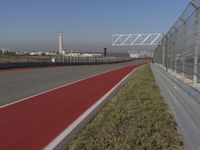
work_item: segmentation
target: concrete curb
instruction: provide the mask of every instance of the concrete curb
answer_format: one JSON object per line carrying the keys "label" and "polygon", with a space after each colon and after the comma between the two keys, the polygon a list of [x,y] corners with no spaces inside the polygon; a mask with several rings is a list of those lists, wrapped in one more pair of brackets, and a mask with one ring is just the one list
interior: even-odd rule
{"label": "concrete curb", "polygon": [[151,64],[151,68],[154,75],[156,81],[160,89],[165,101],[169,108],[177,124],[178,128],[181,132],[186,149],[189,148],[187,149],[195,150],[200,149],[200,123],[199,119],[200,117],[199,113],[200,107],[200,93],[188,85],[179,80],[178,80],[173,76],[172,75],[167,73],[156,65]]}

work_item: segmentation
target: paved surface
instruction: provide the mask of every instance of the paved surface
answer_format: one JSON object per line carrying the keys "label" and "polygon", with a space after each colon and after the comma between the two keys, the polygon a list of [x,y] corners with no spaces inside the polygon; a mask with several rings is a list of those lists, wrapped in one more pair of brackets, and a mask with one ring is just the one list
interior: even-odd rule
{"label": "paved surface", "polygon": [[178,80],[177,80],[173,77],[156,66],[151,64],[151,67],[154,74],[156,80],[168,104],[171,111],[174,116],[180,130],[184,138],[186,145],[192,150],[200,150],[200,93],[195,90],[182,82]]}
{"label": "paved surface", "polygon": [[56,67],[43,68],[31,69],[20,69],[8,71],[0,71],[0,106],[19,100],[36,94],[39,93],[52,89],[63,85],[75,81],[106,71],[116,68],[133,64],[143,63],[145,61],[143,60],[137,60],[135,61],[130,62],[115,64],[100,65],[82,66],[78,66]]}
{"label": "paved surface", "polygon": [[[30,150],[43,149],[47,145],[65,129],[73,122],[84,112],[89,108],[97,101],[108,92],[119,82],[137,67],[135,64],[130,66],[126,67],[112,71],[84,80],[78,82],[52,91],[29,99],[0,109],[0,149],[5,150],[17,149],[22,150]],[[31,70],[34,71],[40,71],[38,70]]]}

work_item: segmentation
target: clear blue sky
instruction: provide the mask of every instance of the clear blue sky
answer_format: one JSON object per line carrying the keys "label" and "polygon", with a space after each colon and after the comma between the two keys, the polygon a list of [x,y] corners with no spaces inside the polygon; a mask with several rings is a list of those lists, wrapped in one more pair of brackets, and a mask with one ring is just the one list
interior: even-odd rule
{"label": "clear blue sky", "polygon": [[80,48],[84,49],[91,48],[103,48],[111,45],[111,35],[114,33],[128,33],[167,32],[170,27],[178,18],[188,4],[188,0],[0,0],[0,48],[8,48],[12,50],[23,49],[34,50],[41,49],[48,50],[57,49],[58,41],[57,43],[58,38],[55,32],[62,31],[64,34],[65,48]]}

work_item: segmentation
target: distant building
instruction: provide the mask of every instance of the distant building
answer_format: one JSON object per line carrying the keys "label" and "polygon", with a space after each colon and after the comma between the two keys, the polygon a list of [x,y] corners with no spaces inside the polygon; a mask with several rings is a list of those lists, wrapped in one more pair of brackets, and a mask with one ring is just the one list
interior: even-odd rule
{"label": "distant building", "polygon": [[45,53],[38,51],[40,52],[32,52],[28,55],[33,56],[41,56],[45,55]]}
{"label": "distant building", "polygon": [[56,56],[58,54],[54,52],[46,52],[45,55],[48,56]]}
{"label": "distant building", "polygon": [[3,48],[1,49],[0,50],[0,54],[5,54],[9,53],[9,49],[5,49]]}
{"label": "distant building", "polygon": [[62,55],[67,56],[76,57],[80,57],[81,55],[81,53],[72,52],[66,53],[66,52]]}
{"label": "distant building", "polygon": [[103,54],[93,53],[84,53],[80,55],[82,56],[80,57],[101,57],[102,55]]}
{"label": "distant building", "polygon": [[138,54],[130,54],[130,57],[133,58],[139,58],[140,55]]}
{"label": "distant building", "polygon": [[129,51],[129,56],[132,58],[146,58],[153,57],[153,51],[139,50],[131,50],[133,51]]}
{"label": "distant building", "polygon": [[74,57],[100,57],[103,55],[99,53],[87,53],[73,52],[66,52],[62,54],[63,56]]}

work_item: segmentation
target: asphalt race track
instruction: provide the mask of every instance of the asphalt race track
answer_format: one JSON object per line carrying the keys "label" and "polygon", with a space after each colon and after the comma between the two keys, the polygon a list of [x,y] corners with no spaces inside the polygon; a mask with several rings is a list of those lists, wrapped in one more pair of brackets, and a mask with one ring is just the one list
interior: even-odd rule
{"label": "asphalt race track", "polygon": [[124,66],[126,66],[132,64],[137,64],[145,62],[147,60],[136,60],[130,62],[114,64],[100,65],[77,66],[56,67],[38,68],[29,69],[29,68],[25,69],[7,70],[1,70],[0,73],[0,106],[17,101],[18,100],[23,99],[36,94],[52,89],[78,80],[86,78],[90,76],[95,75],[99,73]]}
{"label": "asphalt race track", "polygon": [[[130,65],[128,66],[101,74],[63,87],[28,99],[24,101],[19,102],[15,104],[0,108],[0,121],[1,119],[0,128],[0,149],[21,149],[19,150],[27,149],[32,150],[38,149],[42,149],[45,147],[56,137],[73,122],[83,113],[111,89],[120,81],[124,78],[139,65]],[[60,71],[67,68],[53,68],[54,71]],[[30,70],[33,72],[38,72],[39,75],[42,70]],[[46,72],[54,73],[51,70],[47,69]],[[38,82],[42,82],[39,79]],[[51,80],[52,78],[48,79]]]}

